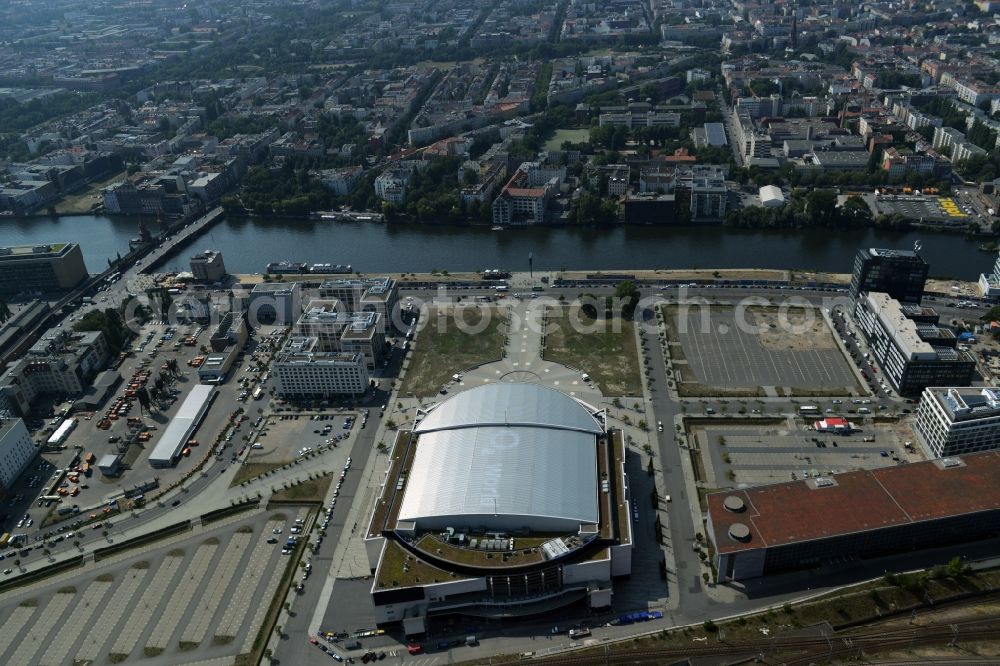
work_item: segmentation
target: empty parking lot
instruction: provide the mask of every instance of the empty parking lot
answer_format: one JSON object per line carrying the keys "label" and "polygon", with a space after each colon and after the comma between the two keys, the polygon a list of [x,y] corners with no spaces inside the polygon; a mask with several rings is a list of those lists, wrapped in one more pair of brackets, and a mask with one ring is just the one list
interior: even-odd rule
{"label": "empty parking lot", "polygon": [[[722,389],[766,387],[788,387],[797,392],[842,390],[846,394],[858,389],[855,376],[822,317],[816,312],[808,313],[812,323],[800,325],[804,311],[792,313],[789,318],[797,327],[785,330],[778,322],[778,315],[769,309],[751,308],[740,316],[734,307],[712,306],[700,309],[685,321],[678,321],[676,312],[667,311],[669,336],[679,341],[686,364],[678,364],[677,370],[682,382],[695,381],[701,384]],[[760,330],[749,330],[745,322]],[[737,326],[737,316],[743,317]]]}
{"label": "empty parking lot", "polygon": [[921,460],[919,452],[906,450],[900,433],[896,428],[879,426],[852,416],[851,421],[859,429],[848,436],[806,430],[806,423],[796,418],[766,425],[740,424],[734,419],[728,423],[691,425],[690,432],[697,444],[710,483],[717,487],[739,484],[755,485],[780,482],[860,469],[870,469]]}
{"label": "empty parking lot", "polygon": [[280,554],[287,532],[274,536],[274,529],[286,527],[306,510],[292,508],[279,512],[269,511],[231,520],[218,529],[189,533],[143,549],[138,553],[116,557],[81,571],[71,572],[7,594],[0,607],[0,638],[0,663],[8,664],[128,663],[158,656],[157,664],[179,664],[249,653],[290,557]]}

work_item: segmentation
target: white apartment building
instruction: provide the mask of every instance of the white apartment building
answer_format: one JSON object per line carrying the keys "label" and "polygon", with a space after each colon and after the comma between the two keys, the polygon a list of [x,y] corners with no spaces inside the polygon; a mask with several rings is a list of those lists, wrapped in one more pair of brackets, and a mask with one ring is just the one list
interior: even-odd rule
{"label": "white apartment building", "polygon": [[22,420],[4,412],[0,412],[0,494],[5,494],[20,474],[35,456],[37,451],[30,435]]}
{"label": "white apartment building", "polygon": [[924,390],[917,411],[915,431],[927,454],[934,457],[947,457],[996,449],[1000,446],[1000,389],[975,387],[931,387]]}
{"label": "white apartment building", "polygon": [[335,395],[357,395],[365,393],[369,386],[369,374],[363,355],[355,352],[317,352],[317,339],[308,337],[291,337],[271,365],[277,381],[277,393],[285,397],[327,397]]}

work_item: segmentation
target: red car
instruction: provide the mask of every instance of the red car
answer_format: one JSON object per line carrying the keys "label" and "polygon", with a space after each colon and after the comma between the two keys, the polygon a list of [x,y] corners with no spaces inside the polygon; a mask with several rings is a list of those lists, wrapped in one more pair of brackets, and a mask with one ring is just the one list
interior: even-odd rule
{"label": "red car", "polygon": [[416,655],[422,653],[422,647],[420,644],[412,643],[407,646],[408,651],[410,655]]}

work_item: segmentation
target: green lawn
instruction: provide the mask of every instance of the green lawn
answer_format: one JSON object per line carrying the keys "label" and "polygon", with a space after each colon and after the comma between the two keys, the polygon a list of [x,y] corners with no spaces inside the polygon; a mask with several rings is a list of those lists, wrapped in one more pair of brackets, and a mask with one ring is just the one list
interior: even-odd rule
{"label": "green lawn", "polygon": [[544,145],[545,150],[550,151],[561,150],[561,146],[563,142],[568,141],[575,143],[589,142],[589,129],[557,129],[554,134]]}
{"label": "green lawn", "polygon": [[[443,309],[431,309],[423,329],[418,332],[412,354],[402,384],[401,395],[412,394],[419,397],[434,396],[450,379],[452,375],[483,363],[495,361],[501,359],[505,338],[501,325],[506,320],[499,308],[461,308],[464,326],[460,328],[453,316],[454,309]],[[488,318],[483,328],[483,316]]]}
{"label": "green lawn", "polygon": [[332,480],[332,476],[328,475],[318,479],[308,480],[301,483],[279,491],[272,495],[270,501],[291,501],[314,502],[323,502],[325,498]]}
{"label": "green lawn", "polygon": [[[633,322],[617,318],[605,320],[604,325],[598,328],[594,326],[594,321],[581,312],[568,316],[568,308],[546,310],[545,346],[544,358],[579,370],[590,375],[605,396],[639,395],[641,391],[641,379]],[[577,318],[584,325],[577,327],[572,325]]]}

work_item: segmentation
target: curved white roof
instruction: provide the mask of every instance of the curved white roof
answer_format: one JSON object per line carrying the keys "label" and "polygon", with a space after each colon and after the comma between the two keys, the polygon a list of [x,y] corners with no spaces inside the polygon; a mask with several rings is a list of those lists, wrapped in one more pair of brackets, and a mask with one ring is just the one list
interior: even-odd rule
{"label": "curved white roof", "polygon": [[575,532],[581,523],[599,522],[596,436],[604,430],[586,405],[558,391],[534,384],[498,384],[482,386],[459,394],[434,407],[416,429],[419,437],[398,517],[400,521],[413,521],[419,529],[469,528],[480,527],[490,530],[514,530],[524,528],[537,532]]}
{"label": "curved white roof", "polygon": [[473,426],[496,425],[519,425],[570,430],[599,434],[603,431],[602,425],[592,414],[593,408],[555,389],[528,383],[497,383],[485,385],[464,391],[432,407],[424,418],[415,428],[415,432],[420,433]]}

